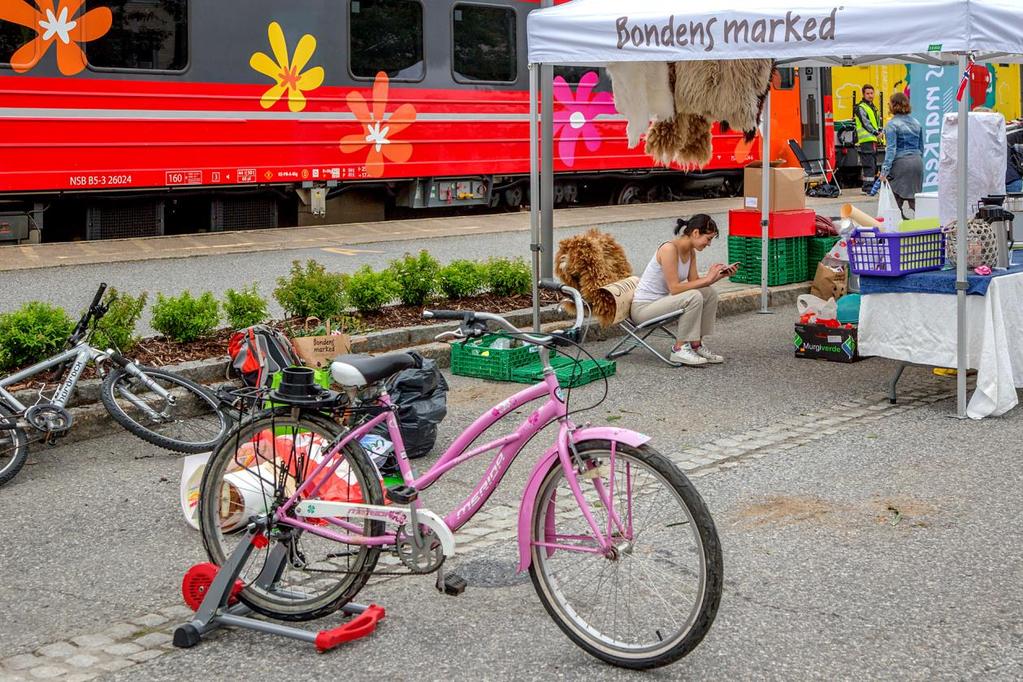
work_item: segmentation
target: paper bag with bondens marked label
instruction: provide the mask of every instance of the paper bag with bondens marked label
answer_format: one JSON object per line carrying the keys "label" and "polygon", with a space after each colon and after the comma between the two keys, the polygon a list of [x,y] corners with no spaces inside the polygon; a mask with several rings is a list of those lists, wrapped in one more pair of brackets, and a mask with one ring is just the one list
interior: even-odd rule
{"label": "paper bag with bondens marked label", "polygon": [[[332,360],[339,355],[346,354],[351,351],[351,336],[344,334],[331,333],[329,320],[325,328],[327,333],[323,335],[305,336],[299,336],[292,339],[292,343],[296,353],[307,366],[319,368],[329,366]],[[306,322],[306,329],[309,323],[317,318],[309,318]]]}

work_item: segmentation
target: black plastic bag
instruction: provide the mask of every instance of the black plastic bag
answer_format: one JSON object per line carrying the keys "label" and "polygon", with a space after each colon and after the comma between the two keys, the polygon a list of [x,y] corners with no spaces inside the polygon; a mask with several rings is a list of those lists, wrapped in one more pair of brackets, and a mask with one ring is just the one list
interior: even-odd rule
{"label": "black plastic bag", "polygon": [[408,457],[413,459],[427,456],[434,448],[437,437],[437,427],[447,415],[446,398],[448,386],[435,361],[413,354],[418,356],[419,367],[402,370],[387,381],[387,390],[392,400],[398,407],[397,416],[402,437]]}

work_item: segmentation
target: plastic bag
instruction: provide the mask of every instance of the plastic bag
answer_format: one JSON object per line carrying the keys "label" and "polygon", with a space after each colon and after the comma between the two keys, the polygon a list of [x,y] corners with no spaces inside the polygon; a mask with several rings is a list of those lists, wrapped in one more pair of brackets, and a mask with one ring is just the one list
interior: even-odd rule
{"label": "plastic bag", "polygon": [[880,189],[878,193],[879,200],[878,202],[877,217],[883,220],[880,230],[888,232],[897,232],[899,225],[903,219],[901,211],[898,206],[896,198],[888,182],[886,181],[881,183]]}
{"label": "plastic bag", "polygon": [[403,370],[390,379],[387,384],[388,393],[394,403],[398,406],[397,417],[402,438],[408,458],[418,458],[428,455],[434,447],[437,436],[437,427],[447,415],[446,398],[448,386],[435,361],[422,358],[420,367]]}

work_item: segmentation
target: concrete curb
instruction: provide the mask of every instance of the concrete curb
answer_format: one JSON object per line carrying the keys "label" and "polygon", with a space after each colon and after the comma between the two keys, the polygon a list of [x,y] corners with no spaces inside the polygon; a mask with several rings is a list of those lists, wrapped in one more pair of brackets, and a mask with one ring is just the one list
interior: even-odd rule
{"label": "concrete curb", "polygon": [[[353,339],[353,352],[376,353],[414,349],[425,357],[435,360],[441,368],[447,368],[450,364],[449,343],[432,341],[441,332],[457,329],[456,323],[439,323],[428,325],[376,332]],[[119,427],[108,414],[100,401],[100,381],[86,380],[79,383],[69,405],[74,421],[73,429],[58,443],[67,444],[108,435]],[[223,357],[166,366],[171,370],[199,383],[206,384],[226,383],[229,357]],[[719,302],[719,318],[760,310],[760,289],[749,289],[722,293]],[[770,307],[793,306],[798,296],[809,292],[810,282],[773,287],[769,291],[769,303]],[[541,309],[542,329],[546,332],[568,327],[571,323],[556,306],[547,306]],[[603,329],[593,322],[588,331],[588,340],[603,340],[621,335],[617,328]],[[526,309],[505,314],[510,321],[521,328],[528,328],[532,323],[532,310]],[[34,404],[38,393],[30,389],[17,392],[16,397],[25,404]]]}

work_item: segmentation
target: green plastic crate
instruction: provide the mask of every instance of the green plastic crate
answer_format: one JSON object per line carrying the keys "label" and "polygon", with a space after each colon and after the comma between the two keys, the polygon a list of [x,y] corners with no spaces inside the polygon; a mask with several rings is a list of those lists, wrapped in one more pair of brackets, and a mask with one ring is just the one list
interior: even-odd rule
{"label": "green plastic crate", "polygon": [[[502,381],[511,381],[513,370],[538,361],[539,346],[527,345],[509,348],[492,348],[492,344],[499,339],[511,340],[499,335],[486,335],[477,340],[465,343],[459,342],[451,344],[451,372],[456,375]],[[552,357],[556,354],[552,348],[551,353]]]}
{"label": "green plastic crate", "polygon": [[837,235],[827,237],[812,237],[808,238],[808,273],[811,277],[816,271],[816,267],[821,261],[832,249],[839,239]]}
{"label": "green plastic crate", "polygon": [[[559,356],[551,359],[551,365],[554,369],[560,385],[565,388],[574,388],[601,379],[605,376],[610,377],[616,373],[616,362],[602,359],[596,360],[587,359],[580,362],[565,356]],[[536,363],[521,367],[512,372],[512,381],[520,383],[537,383],[543,379],[543,369],[538,361]]]}
{"label": "green plastic crate", "polygon": [[[797,237],[795,238],[769,239],[768,250],[768,285],[774,286],[805,281],[809,280],[808,253],[808,237]],[[740,262],[739,271],[729,279],[734,282],[740,283],[757,284],[761,283],[761,239],[757,237],[743,237],[729,236],[728,241],[729,262]]]}

